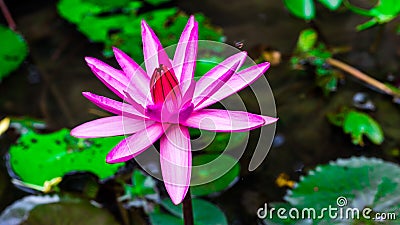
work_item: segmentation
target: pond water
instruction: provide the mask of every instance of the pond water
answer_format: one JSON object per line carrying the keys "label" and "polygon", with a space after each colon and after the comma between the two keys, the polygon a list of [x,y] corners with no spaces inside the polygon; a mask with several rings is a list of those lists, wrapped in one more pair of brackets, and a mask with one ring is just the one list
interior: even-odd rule
{"label": "pond water", "polygon": [[[278,138],[263,164],[251,173],[247,169],[255,143],[250,140],[249,147],[241,161],[242,168],[240,180],[230,189],[211,200],[224,210],[231,224],[255,224],[257,208],[266,202],[281,201],[287,189],[278,187],[274,181],[281,172],[288,173],[291,179],[296,180],[318,164],[326,163],[332,160],[354,156],[374,156],[399,163],[400,158],[386,154],[389,150],[400,146],[400,107],[392,103],[391,98],[375,91],[361,83],[347,76],[344,84],[339,86],[338,91],[326,97],[314,84],[314,76],[302,74],[290,69],[289,58],[301,30],[311,26],[303,21],[292,17],[285,9],[281,1],[252,0],[188,1],[177,1],[178,6],[188,14],[200,12],[209,18],[212,24],[222,28],[228,44],[243,43],[242,49],[248,51],[253,58],[258,58],[264,48],[272,48],[281,52],[282,61],[279,65],[271,67],[266,74],[275,97],[277,114],[280,119],[277,125],[276,134]],[[19,29],[25,36],[30,46],[31,60],[35,65],[27,64],[0,84],[0,115],[28,116],[45,119],[50,130],[68,127],[93,119],[98,116],[86,112],[94,106],[81,95],[82,91],[92,90],[99,95],[113,96],[91,73],[83,59],[87,55],[103,59],[101,45],[91,43],[71,25],[57,15],[55,1],[8,1],[9,7],[15,18]],[[394,35],[394,26],[389,24],[385,29],[377,49],[373,52],[369,50],[374,43],[380,28],[374,28],[360,32],[355,32],[355,26],[366,20],[346,11],[331,14],[326,8],[317,8],[318,18],[315,23],[330,46],[351,47],[351,51],[346,52],[336,57],[382,80],[386,80],[389,73],[399,77],[400,36]],[[342,106],[351,107],[353,95],[359,92],[366,92],[377,107],[373,114],[381,124],[385,134],[385,142],[379,147],[369,142],[363,147],[352,146],[350,138],[339,129],[329,124],[325,114],[335,112]],[[0,211],[8,205],[25,194],[10,183],[4,163],[0,167]],[[244,90],[241,95],[245,101],[250,112],[257,112],[258,108],[248,90]],[[6,153],[12,134],[8,134],[7,138],[0,139],[0,152],[2,156]],[[115,66],[114,59],[104,60]],[[255,137],[259,134],[255,130],[251,135]]]}

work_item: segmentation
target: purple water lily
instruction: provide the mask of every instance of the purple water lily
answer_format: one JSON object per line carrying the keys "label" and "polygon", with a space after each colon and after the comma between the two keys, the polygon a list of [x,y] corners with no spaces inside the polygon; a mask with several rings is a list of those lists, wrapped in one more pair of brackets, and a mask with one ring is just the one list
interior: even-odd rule
{"label": "purple water lily", "polygon": [[119,49],[114,48],[114,54],[122,70],[116,69],[95,58],[85,57],[86,61],[93,72],[104,84],[125,102],[120,102],[88,92],[82,94],[99,107],[116,115],[99,119],[82,124],[71,131],[71,135],[82,138],[89,138],[122,135],[130,135],[123,140],[108,153],[106,160],[109,163],[123,162],[131,159],[147,149],[160,138],[160,159],[162,174],[166,189],[174,204],[179,204],[184,199],[190,184],[192,161],[190,137],[188,127],[220,132],[237,132],[251,130],[275,122],[277,118],[253,114],[246,112],[204,108],[213,104],[241,90],[261,76],[269,67],[269,63],[262,63],[239,71],[247,56],[245,52],[238,53],[228,58],[209,71],[196,82],[194,76],[198,43],[198,25],[193,16],[189,20],[179,40],[173,59],[169,58],[156,36],[146,22],[142,20],[142,34],[144,58],[146,71]]}

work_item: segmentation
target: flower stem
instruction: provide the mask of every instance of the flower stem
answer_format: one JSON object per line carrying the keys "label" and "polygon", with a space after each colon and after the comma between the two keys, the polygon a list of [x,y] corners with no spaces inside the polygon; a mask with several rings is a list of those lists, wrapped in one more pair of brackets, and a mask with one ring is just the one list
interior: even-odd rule
{"label": "flower stem", "polygon": [[190,186],[189,189],[182,203],[183,203],[183,211],[184,221],[184,225],[194,225],[193,215],[192,202],[190,190]]}
{"label": "flower stem", "polygon": [[391,89],[383,83],[373,78],[353,67],[345,63],[338,60],[331,58],[329,58],[325,61],[329,64],[348,73],[354,77],[361,80],[378,89],[385,93],[394,97],[400,97],[398,93],[396,93]]}
{"label": "flower stem", "polygon": [[4,1],[2,0],[0,0],[0,7],[5,18],[7,22],[10,29],[14,31],[16,31],[16,24],[13,19],[10,12],[9,11]]}

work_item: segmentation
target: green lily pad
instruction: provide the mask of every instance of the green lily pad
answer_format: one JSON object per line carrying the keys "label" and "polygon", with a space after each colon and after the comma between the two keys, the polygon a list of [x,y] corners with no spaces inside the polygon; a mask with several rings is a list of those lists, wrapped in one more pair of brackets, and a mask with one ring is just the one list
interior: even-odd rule
{"label": "green lily pad", "polygon": [[70,130],[66,129],[62,129],[56,132],[48,134],[38,134],[33,131],[29,131],[18,139],[18,142],[10,147],[8,161],[10,168],[18,177],[24,183],[40,187],[44,186],[45,182],[53,180],[68,173],[77,171],[80,172],[84,171],[93,173],[101,179],[107,178],[113,175],[123,164],[107,164],[105,161],[106,154],[124,137],[115,137],[91,139],[90,140],[74,138],[70,134]]}
{"label": "green lily pad", "polygon": [[28,218],[20,225],[67,225],[71,224],[88,225],[117,225],[119,224],[111,214],[107,210],[96,207],[88,202],[81,201],[83,202],[64,202],[45,204],[39,205],[34,208],[30,211]]}
{"label": "green lily pad", "polygon": [[0,25],[0,40],[2,41],[2,45],[0,49],[0,81],[10,73],[18,68],[28,54],[28,48],[27,44],[21,35],[18,34],[6,27]]}
{"label": "green lily pad", "polygon": [[344,110],[337,114],[329,114],[328,117],[329,121],[334,125],[343,127],[343,131],[347,134],[351,134],[353,144],[364,146],[363,138],[363,134],[373,143],[378,145],[382,143],[384,139],[384,135],[382,129],[378,123],[371,117],[367,113],[360,112],[353,110]]}
{"label": "green lily pad", "polygon": [[[227,220],[223,212],[216,206],[211,203],[204,200],[198,199],[192,199],[193,211],[194,223],[197,225],[228,225]],[[173,225],[178,225],[176,224],[182,225],[183,223],[182,204],[178,205],[174,205],[169,199],[165,199],[160,203],[165,209],[173,215],[173,216],[160,212],[155,212],[150,215],[150,220],[152,225],[166,225],[164,224]]]}
{"label": "green lily pad", "polygon": [[[314,220],[313,224],[382,224],[382,222],[362,217],[361,213],[363,209],[368,208],[372,210],[371,217],[378,213],[389,213],[385,215],[397,216],[395,220],[386,220],[384,224],[399,224],[400,218],[400,211],[398,210],[400,206],[400,176],[400,168],[398,165],[375,158],[353,157],[349,159],[340,159],[325,165],[319,166],[314,170],[309,172],[307,176],[301,178],[299,182],[294,189],[289,191],[284,198],[288,203],[285,208],[289,207],[296,208],[300,211],[305,208],[314,208],[318,214],[323,213],[324,217]],[[343,211],[354,209],[359,210],[360,214],[359,218],[340,219],[330,218],[327,211],[321,212],[322,209],[330,206],[336,208],[343,208]],[[289,218],[286,222],[281,224],[293,224]],[[271,219],[267,217],[267,225]]]}
{"label": "green lily pad", "polygon": [[[228,155],[206,154],[202,155],[193,157],[193,167],[191,180],[192,184],[205,183],[203,184],[190,187],[193,195],[200,196],[212,194],[222,191],[230,187],[233,183],[237,181],[240,173],[240,167],[236,160],[232,157]],[[218,157],[219,162],[208,166],[200,167],[195,166],[201,165],[205,165],[210,162],[216,159]],[[215,180],[208,182],[207,181],[216,176],[218,177],[220,174],[221,176]],[[232,167],[230,166],[235,165]]]}

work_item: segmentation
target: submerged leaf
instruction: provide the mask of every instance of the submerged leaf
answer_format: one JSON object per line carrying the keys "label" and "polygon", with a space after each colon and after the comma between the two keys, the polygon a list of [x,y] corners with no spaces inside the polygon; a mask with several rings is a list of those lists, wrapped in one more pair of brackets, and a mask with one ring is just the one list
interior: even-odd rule
{"label": "submerged leaf", "polygon": [[10,73],[18,68],[28,54],[28,47],[25,41],[22,36],[7,28],[1,25],[0,26],[0,39],[2,43],[0,50],[0,81]]}
{"label": "submerged leaf", "polygon": [[118,143],[124,137],[115,137],[91,139],[92,140],[79,139],[72,137],[68,129],[64,129],[50,134],[38,134],[33,131],[29,131],[21,136],[16,144],[11,146],[9,152],[8,162],[13,173],[24,183],[39,186],[44,186],[46,182],[71,172],[90,172],[96,174],[100,179],[104,179],[113,175],[123,164],[106,164],[105,157],[108,151]]}
{"label": "submerged leaf", "polygon": [[[193,184],[204,183],[204,184],[192,186],[191,189],[192,194],[198,196],[207,195],[223,191],[232,185],[238,179],[240,171],[240,167],[236,160],[232,157],[228,155],[204,154],[206,155],[195,156],[193,159],[193,168],[191,181]],[[218,157],[218,163],[207,164],[217,159]],[[208,182],[211,178],[212,181]],[[213,178],[217,178],[214,181]]]}

